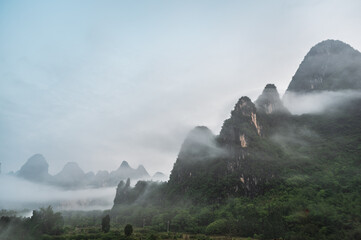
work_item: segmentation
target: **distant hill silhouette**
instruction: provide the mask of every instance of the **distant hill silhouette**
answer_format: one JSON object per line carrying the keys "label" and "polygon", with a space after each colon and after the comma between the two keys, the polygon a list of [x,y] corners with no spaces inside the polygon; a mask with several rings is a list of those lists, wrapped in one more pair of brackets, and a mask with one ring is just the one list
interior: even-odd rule
{"label": "distant hill silhouette", "polygon": [[[34,182],[53,185],[66,189],[78,189],[91,187],[96,188],[113,186],[117,186],[120,181],[129,178],[134,180],[141,179],[150,179],[151,177],[143,165],[139,165],[137,169],[130,167],[128,162],[123,161],[117,170],[109,172],[107,171],[98,171],[96,175],[92,172],[85,173],[76,162],[68,162],[59,173],[53,176],[48,173],[49,164],[42,154],[35,154],[27,160],[25,164],[15,174],[15,176]],[[160,177],[162,173],[160,173],[156,176]]]}

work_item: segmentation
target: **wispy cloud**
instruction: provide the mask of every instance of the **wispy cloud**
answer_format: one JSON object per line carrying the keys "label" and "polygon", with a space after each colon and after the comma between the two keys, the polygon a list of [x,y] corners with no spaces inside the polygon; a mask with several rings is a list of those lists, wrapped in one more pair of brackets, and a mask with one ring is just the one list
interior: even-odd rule
{"label": "wispy cloud", "polygon": [[306,94],[301,94],[289,92],[286,93],[283,99],[285,105],[290,111],[293,114],[299,115],[304,114],[316,114],[333,111],[337,111],[338,108],[342,107],[342,105],[354,99],[361,98],[361,92],[352,90],[344,90],[342,91],[330,91],[314,92]]}
{"label": "wispy cloud", "polygon": [[36,153],[44,154],[50,165],[50,173],[58,172],[67,161],[75,161],[87,171],[101,169],[114,170],[125,159],[133,165],[142,164],[152,173],[157,171],[170,172],[182,143],[189,130],[198,125],[207,125],[216,135],[239,97],[249,95],[254,100],[268,82],[275,83],[278,89],[285,89],[305,54],[315,43],[328,38],[339,38],[357,48],[361,46],[358,30],[361,20],[359,1],[350,1],[346,4],[336,1],[268,2],[221,1],[173,2],[76,1],[0,1],[0,128],[0,158],[5,172],[18,170],[26,159]]}
{"label": "wispy cloud", "polygon": [[62,190],[49,186],[32,183],[15,177],[4,175],[0,175],[0,200],[0,209],[36,209],[40,207],[44,207],[51,205],[57,210],[93,210],[97,209],[101,210],[108,209],[112,207],[115,194],[115,188],[90,189],[69,191]]}

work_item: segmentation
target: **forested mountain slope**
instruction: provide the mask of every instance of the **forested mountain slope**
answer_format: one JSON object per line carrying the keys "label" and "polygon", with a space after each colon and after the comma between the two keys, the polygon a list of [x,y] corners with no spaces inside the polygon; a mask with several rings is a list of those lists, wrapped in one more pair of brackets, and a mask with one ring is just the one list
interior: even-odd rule
{"label": "forested mountain slope", "polygon": [[[112,212],[117,221],[131,221],[137,224],[140,218],[148,219],[149,224],[160,230],[165,228],[165,222],[170,221],[174,229],[184,231],[229,234],[267,239],[277,238],[296,239],[360,239],[361,235],[361,100],[358,96],[339,98],[337,103],[320,112],[312,114],[292,115],[284,106],[274,85],[268,84],[254,104],[248,97],[241,97],[233,109],[230,118],[225,120],[219,135],[214,135],[207,127],[197,127],[189,133],[182,146],[168,182],[157,186],[148,182],[138,183],[136,187],[126,189],[120,183]],[[342,91],[346,89],[358,89],[361,84],[361,68],[360,53],[340,41],[328,40],[318,44],[310,50],[291,81],[288,92],[303,94],[327,91]],[[127,209],[147,209],[147,214],[130,215],[119,217]],[[127,194],[131,194],[133,201],[122,201]]]}

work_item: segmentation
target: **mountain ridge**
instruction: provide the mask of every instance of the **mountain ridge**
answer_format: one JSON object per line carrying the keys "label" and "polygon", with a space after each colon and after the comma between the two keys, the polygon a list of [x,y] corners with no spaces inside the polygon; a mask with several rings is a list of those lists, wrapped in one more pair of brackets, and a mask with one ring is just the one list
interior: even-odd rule
{"label": "mountain ridge", "polygon": [[[329,105],[326,111],[296,115],[289,112],[284,106],[274,85],[268,84],[255,102],[244,96],[237,101],[229,118],[224,121],[219,135],[215,135],[206,127],[195,127],[184,140],[173,168],[168,182],[156,186],[148,182],[140,181],[133,187],[124,187],[124,181],[118,186],[111,214],[116,219],[132,212],[138,212],[122,219],[121,223],[132,222],[136,224],[148,217],[150,226],[160,231],[167,231],[167,222],[172,224],[171,228],[179,232],[205,233],[211,235],[227,235],[263,239],[360,239],[361,233],[360,189],[361,179],[360,171],[361,167],[361,127],[359,123],[361,119],[361,96],[343,99],[341,104]],[[316,45],[306,56],[292,80],[285,96],[293,91],[301,95],[312,95],[325,92],[336,92],[361,86],[359,52],[339,41],[329,40]],[[346,57],[351,53],[351,58],[334,68],[324,71],[325,56],[331,56],[327,63],[329,67],[337,64],[337,56]],[[153,217],[145,214],[137,214],[141,211],[146,212],[150,210],[156,213]],[[318,76],[322,76],[322,81],[317,82]]]}
{"label": "mountain ridge", "polygon": [[361,71],[360,67],[361,63],[361,53],[342,41],[336,40],[325,40],[313,46],[304,58],[292,79],[288,87],[286,92],[306,93],[314,91],[323,91],[325,90],[334,91],[350,89],[361,89]]}
{"label": "mountain ridge", "polygon": [[109,172],[105,170],[101,170],[96,173],[90,172],[85,173],[76,162],[67,162],[62,169],[57,174],[51,175],[48,173],[49,165],[43,155],[39,154],[35,154],[29,158],[15,174],[15,176],[34,182],[48,184],[67,189],[77,189],[91,187],[98,188],[102,187],[115,186],[122,180],[129,178],[134,179],[149,179],[151,177],[143,165],[139,165],[136,169],[131,168],[127,161],[123,161],[117,170]]}

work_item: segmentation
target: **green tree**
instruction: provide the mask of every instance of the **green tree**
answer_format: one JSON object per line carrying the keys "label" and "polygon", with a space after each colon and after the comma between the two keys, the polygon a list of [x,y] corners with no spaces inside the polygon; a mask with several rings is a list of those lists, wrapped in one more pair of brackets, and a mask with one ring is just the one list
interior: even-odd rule
{"label": "green tree", "polygon": [[218,219],[207,226],[206,230],[205,230],[207,234],[224,234],[228,233],[228,224],[226,219]]}
{"label": "green tree", "polygon": [[34,210],[33,213],[32,217],[30,219],[30,226],[31,224],[33,230],[38,231],[42,233],[53,235],[57,235],[62,233],[63,229],[64,221],[62,216],[61,213],[54,213],[52,208],[53,207],[49,206],[46,208],[40,208],[40,210]]}
{"label": "green tree", "polygon": [[124,229],[124,233],[126,236],[130,236],[133,232],[133,228],[132,225],[128,224],[127,224]]}
{"label": "green tree", "polygon": [[174,230],[179,231],[194,232],[194,231],[196,228],[196,224],[193,217],[188,211],[182,210],[172,219],[172,224],[171,228]]}
{"label": "green tree", "polygon": [[106,216],[102,218],[102,231],[106,233],[109,232],[110,228],[110,217],[111,216],[107,215]]}

